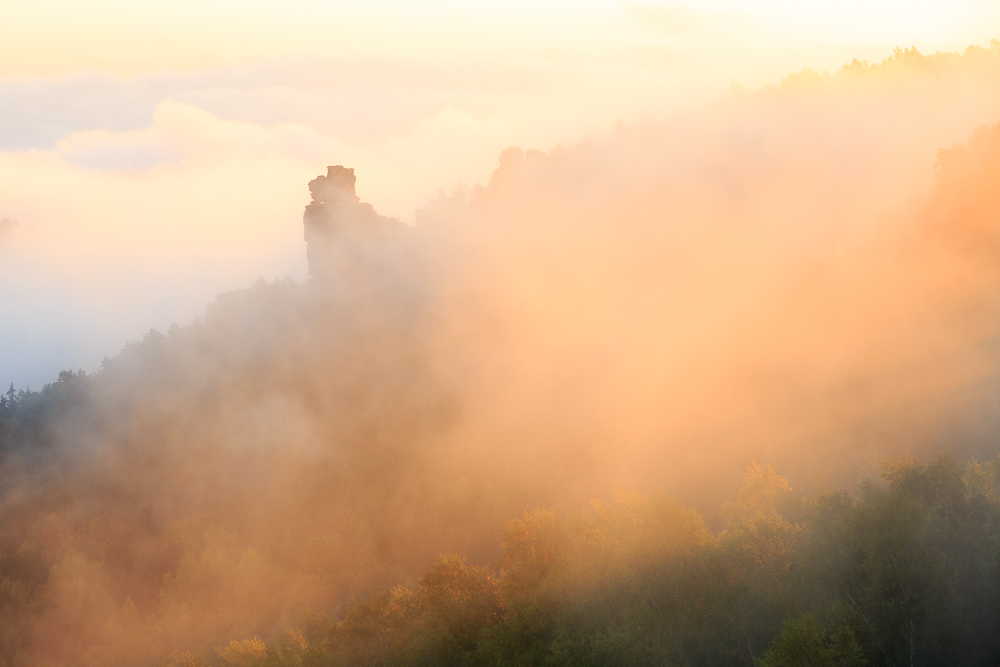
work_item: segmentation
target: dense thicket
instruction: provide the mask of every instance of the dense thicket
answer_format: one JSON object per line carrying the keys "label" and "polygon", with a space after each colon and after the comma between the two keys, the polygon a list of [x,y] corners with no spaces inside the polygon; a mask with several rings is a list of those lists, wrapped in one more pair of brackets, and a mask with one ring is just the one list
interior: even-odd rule
{"label": "dense thicket", "polygon": [[[240,666],[469,665],[483,666],[536,665],[755,665],[759,667],[897,665],[996,665],[1000,655],[1000,460],[961,466],[945,457],[923,466],[907,459],[884,460],[879,480],[864,480],[858,497],[836,494],[806,500],[769,468],[751,466],[737,501],[726,506],[727,528],[716,535],[707,529],[697,513],[665,499],[623,495],[609,507],[598,504],[563,517],[544,509],[508,523],[496,570],[467,565],[459,556],[443,556],[411,587],[400,586],[349,607],[344,618],[310,643],[298,629],[286,628],[271,642],[254,639],[233,642],[210,656],[215,664]],[[204,664],[202,655],[175,655],[174,665]]]}

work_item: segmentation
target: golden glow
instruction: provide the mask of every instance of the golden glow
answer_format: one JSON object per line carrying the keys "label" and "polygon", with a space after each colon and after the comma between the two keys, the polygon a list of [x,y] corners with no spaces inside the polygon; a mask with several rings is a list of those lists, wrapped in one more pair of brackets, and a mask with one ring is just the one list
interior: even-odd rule
{"label": "golden glow", "polygon": [[[872,449],[936,451],[944,446],[993,447],[994,419],[979,408],[995,396],[997,320],[985,303],[996,303],[996,163],[1000,115],[998,9],[993,2],[550,2],[470,3],[4,2],[0,3],[0,382],[39,386],[67,367],[95,370],[127,340],[193,320],[217,293],[245,288],[259,276],[306,278],[302,218],[310,180],[334,163],[356,168],[360,199],[411,226],[392,236],[341,239],[340,284],[264,283],[216,302],[202,321],[133,347],[99,375],[83,426],[72,411],[52,429],[59,441],[5,481],[0,551],[44,563],[46,586],[24,614],[30,664],[145,664],[174,649],[220,645],[219,659],[242,664],[262,657],[281,626],[309,608],[333,613],[349,600],[407,579],[443,550],[489,561],[496,527],[527,508],[576,504],[619,487],[664,491],[705,508],[729,497],[747,460],[774,462],[797,481],[820,469],[845,489]],[[731,523],[757,512],[788,486],[769,468],[753,467]],[[767,542],[759,560],[787,568],[785,543]],[[678,515],[694,541],[715,540],[689,512]],[[893,46],[964,51],[970,42],[983,48],[932,59]],[[277,641],[305,646],[304,636],[287,630]],[[62,452],[70,463],[45,469]]]}
{"label": "golden glow", "polygon": [[300,0],[289,2],[234,2],[230,0],[133,3],[120,0],[89,2],[7,0],[0,8],[0,68],[7,72],[49,72],[94,67],[131,74],[156,68],[198,69],[298,54],[357,52],[403,52],[415,54],[522,53],[575,54],[603,60],[637,48],[669,47],[704,56],[710,51],[754,53],[761,58],[780,58],[791,51],[823,58],[812,66],[832,66],[852,49],[851,57],[864,57],[893,46],[914,44],[925,50],[951,50],[990,39],[1000,15],[995,3],[978,0],[902,2],[896,0],[804,3],[778,0],[759,2],[720,0],[705,2],[569,2],[565,1],[492,3],[450,2],[419,3],[392,1],[358,3]]}

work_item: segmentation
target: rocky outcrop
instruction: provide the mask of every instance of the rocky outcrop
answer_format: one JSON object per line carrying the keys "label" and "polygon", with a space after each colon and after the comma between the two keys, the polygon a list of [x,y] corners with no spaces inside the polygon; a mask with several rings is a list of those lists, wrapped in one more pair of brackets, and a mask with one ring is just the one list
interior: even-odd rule
{"label": "rocky outcrop", "polygon": [[313,200],[304,208],[304,237],[306,242],[310,277],[321,278],[331,273],[332,263],[336,261],[335,246],[351,237],[372,237],[394,232],[402,226],[398,220],[377,214],[371,204],[361,202],[355,190],[356,177],[353,169],[338,165],[328,167],[327,175],[318,177],[308,184]]}

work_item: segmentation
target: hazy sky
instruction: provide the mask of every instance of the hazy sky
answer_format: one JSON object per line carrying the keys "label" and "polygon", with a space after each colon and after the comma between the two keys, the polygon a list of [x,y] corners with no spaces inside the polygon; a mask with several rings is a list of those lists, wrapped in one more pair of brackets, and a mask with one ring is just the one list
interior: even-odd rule
{"label": "hazy sky", "polygon": [[188,322],[217,292],[244,287],[259,275],[305,277],[301,216],[307,181],[334,163],[357,168],[359,194],[381,212],[412,223],[415,211],[439,190],[486,181],[501,149],[513,145],[544,150],[612,129],[619,118],[626,122],[690,107],[725,92],[733,82],[754,88],[806,67],[835,70],[853,58],[881,61],[896,46],[917,46],[922,52],[955,51],[1000,36],[1000,4],[994,1],[654,2],[355,2],[105,1],[91,2],[0,0],[0,218],[19,223],[0,227],[0,381],[37,387],[67,367],[92,369],[146,329]]}

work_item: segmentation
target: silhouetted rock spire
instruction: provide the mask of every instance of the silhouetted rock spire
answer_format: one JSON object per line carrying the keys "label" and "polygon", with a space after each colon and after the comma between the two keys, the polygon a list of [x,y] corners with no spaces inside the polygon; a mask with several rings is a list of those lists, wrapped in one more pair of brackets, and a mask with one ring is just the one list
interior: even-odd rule
{"label": "silhouetted rock spire", "polygon": [[328,167],[327,175],[318,177],[308,184],[313,199],[304,210],[304,237],[307,244],[307,254],[310,275],[318,278],[326,274],[331,263],[335,260],[332,246],[348,235],[375,235],[393,230],[401,224],[397,220],[377,214],[371,204],[361,202],[355,191],[356,176],[353,169],[338,165]]}

